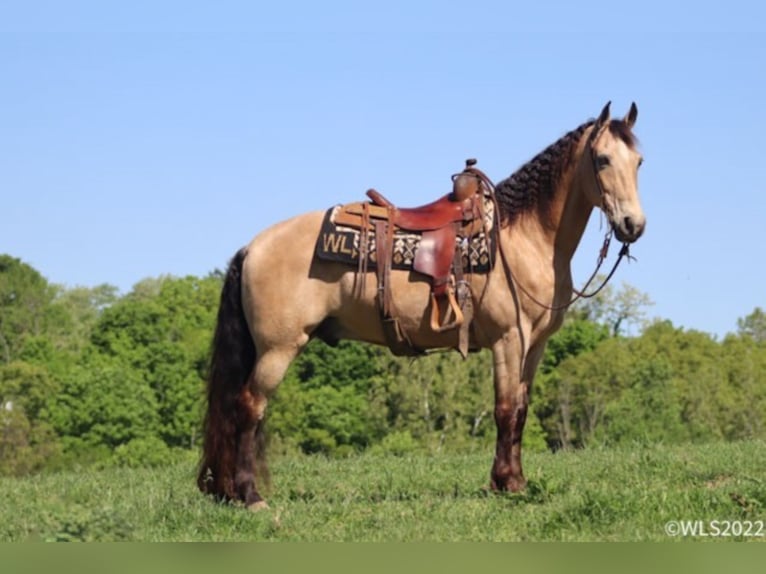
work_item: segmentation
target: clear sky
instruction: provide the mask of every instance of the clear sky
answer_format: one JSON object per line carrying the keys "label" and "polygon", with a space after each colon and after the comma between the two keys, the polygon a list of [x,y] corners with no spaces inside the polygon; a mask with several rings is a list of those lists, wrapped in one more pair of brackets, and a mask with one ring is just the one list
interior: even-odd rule
{"label": "clear sky", "polygon": [[[599,113],[607,99],[621,116],[635,99],[640,111],[635,129],[645,158],[639,185],[648,221],[647,232],[632,250],[638,261],[619,270],[617,277],[648,293],[656,303],[649,314],[721,336],[736,329],[736,319],[766,305],[763,228],[766,215],[766,4],[755,2],[592,2],[436,1],[334,2],[49,1],[0,2],[0,250],[30,263],[53,282],[70,286],[112,283],[126,293],[139,279],[162,274],[199,275],[224,266],[235,251],[268,225],[295,214],[361,198],[368,187],[375,187],[401,205],[424,203],[449,190],[449,177],[471,156],[494,180],[502,179],[562,134]],[[576,282],[590,274],[602,232],[595,217],[574,263]]]}

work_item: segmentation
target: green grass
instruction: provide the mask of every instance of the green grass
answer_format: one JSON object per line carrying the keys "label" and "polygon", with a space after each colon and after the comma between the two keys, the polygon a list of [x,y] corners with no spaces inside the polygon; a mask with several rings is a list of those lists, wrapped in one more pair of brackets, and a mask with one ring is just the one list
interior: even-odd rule
{"label": "green grass", "polygon": [[194,482],[193,461],[155,469],[113,469],[0,480],[0,541],[44,540],[231,541],[418,541],[606,540],[610,541],[669,540],[663,525],[670,520],[766,520],[766,442],[665,447],[661,446],[590,450],[552,454],[530,454],[524,458],[529,487],[523,494],[494,495],[485,491],[491,460],[488,454],[395,457],[366,455],[340,460],[311,457],[273,460],[270,509],[255,514],[234,506],[215,503],[197,492]]}

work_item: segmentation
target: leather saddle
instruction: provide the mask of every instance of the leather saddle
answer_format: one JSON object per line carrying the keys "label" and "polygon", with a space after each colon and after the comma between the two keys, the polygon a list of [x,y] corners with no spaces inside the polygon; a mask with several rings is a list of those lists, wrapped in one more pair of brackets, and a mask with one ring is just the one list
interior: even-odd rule
{"label": "leather saddle", "polygon": [[[431,286],[431,307],[430,326],[436,333],[461,328],[459,349],[465,356],[468,345],[468,325],[472,318],[472,306],[469,288],[463,279],[463,266],[462,255],[457,243],[458,237],[473,237],[484,229],[484,195],[481,184],[489,181],[483,173],[474,167],[476,160],[467,160],[464,171],[454,176],[452,192],[431,203],[415,208],[399,208],[373,188],[366,192],[370,202],[358,202],[341,206],[335,217],[335,224],[360,230],[359,274],[363,283],[367,266],[367,247],[370,234],[374,234],[376,249],[375,261],[378,283],[378,302],[389,347],[396,354],[406,355],[421,354],[411,343],[395,317],[390,278],[395,235],[397,231],[418,234],[420,238],[412,266],[413,270],[430,278]],[[443,321],[439,301],[446,298],[448,305]],[[466,323],[466,309],[469,317]]]}

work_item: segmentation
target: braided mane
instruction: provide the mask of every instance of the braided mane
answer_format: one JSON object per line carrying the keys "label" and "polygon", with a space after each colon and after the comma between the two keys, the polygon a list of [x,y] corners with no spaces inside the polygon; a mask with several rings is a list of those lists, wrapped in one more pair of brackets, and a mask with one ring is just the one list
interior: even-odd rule
{"label": "braided mane", "polygon": [[595,122],[590,120],[565,135],[545,149],[511,175],[496,185],[496,195],[499,206],[500,216],[502,224],[511,224],[522,214],[537,208],[542,214],[546,213],[562,175],[570,165],[574,151],[585,130]]}

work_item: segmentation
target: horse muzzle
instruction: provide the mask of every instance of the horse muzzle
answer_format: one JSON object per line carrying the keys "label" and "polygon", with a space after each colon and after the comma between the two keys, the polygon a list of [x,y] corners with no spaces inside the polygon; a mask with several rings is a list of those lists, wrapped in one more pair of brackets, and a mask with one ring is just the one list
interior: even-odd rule
{"label": "horse muzzle", "polygon": [[638,240],[644,232],[646,224],[646,219],[643,215],[635,216],[626,215],[612,222],[612,226],[614,230],[616,238],[621,242],[626,243],[632,243]]}

